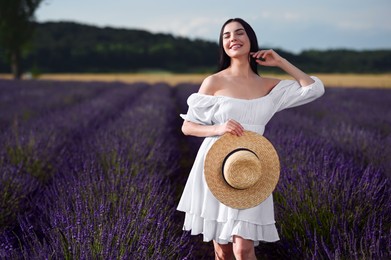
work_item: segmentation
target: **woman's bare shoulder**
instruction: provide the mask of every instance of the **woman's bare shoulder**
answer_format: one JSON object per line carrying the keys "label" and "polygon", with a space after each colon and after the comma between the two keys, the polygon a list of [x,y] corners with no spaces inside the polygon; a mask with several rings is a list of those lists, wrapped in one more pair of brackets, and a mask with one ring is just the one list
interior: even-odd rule
{"label": "woman's bare shoulder", "polygon": [[222,82],[224,78],[220,72],[213,74],[205,78],[202,83],[198,92],[202,94],[210,95],[214,95],[222,86],[223,85]]}
{"label": "woman's bare shoulder", "polygon": [[269,92],[282,80],[275,78],[268,78],[262,77],[263,85],[268,91]]}

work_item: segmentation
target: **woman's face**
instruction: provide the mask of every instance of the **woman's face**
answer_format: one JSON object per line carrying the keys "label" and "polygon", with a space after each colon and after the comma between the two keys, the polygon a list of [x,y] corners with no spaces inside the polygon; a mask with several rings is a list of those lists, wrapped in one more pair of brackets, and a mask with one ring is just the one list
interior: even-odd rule
{"label": "woman's face", "polygon": [[244,55],[248,57],[250,50],[250,41],[248,36],[243,26],[239,22],[235,22],[228,23],[224,28],[222,37],[224,50],[229,57],[234,58],[239,57]]}

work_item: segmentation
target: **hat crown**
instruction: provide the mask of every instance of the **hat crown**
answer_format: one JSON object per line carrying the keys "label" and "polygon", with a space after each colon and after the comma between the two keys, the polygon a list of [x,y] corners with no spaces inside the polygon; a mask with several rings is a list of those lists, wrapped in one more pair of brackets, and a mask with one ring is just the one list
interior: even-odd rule
{"label": "hat crown", "polygon": [[232,187],[240,190],[247,189],[257,183],[260,178],[262,174],[262,165],[259,159],[255,153],[250,150],[246,149],[237,149],[228,154],[225,159],[224,164],[222,168],[224,180]]}

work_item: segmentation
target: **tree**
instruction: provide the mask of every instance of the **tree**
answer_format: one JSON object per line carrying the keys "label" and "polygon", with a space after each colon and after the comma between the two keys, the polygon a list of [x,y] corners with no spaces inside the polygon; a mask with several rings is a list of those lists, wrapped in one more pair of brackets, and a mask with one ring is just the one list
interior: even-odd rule
{"label": "tree", "polygon": [[22,51],[27,45],[33,34],[33,26],[34,14],[42,0],[0,0],[0,46],[4,51],[8,60],[11,65],[11,70],[15,79],[20,79],[22,73],[21,66],[21,57]]}

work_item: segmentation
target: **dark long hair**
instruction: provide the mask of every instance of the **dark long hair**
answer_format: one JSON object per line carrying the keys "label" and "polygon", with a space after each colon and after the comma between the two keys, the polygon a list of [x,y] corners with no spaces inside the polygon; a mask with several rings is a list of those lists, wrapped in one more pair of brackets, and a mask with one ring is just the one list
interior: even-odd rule
{"label": "dark long hair", "polygon": [[[223,37],[224,29],[226,25],[232,22],[237,22],[241,24],[243,26],[250,41],[250,52],[254,52],[258,51],[258,43],[256,35],[254,31],[250,25],[247,22],[240,18],[234,18],[227,20],[223,25],[220,32],[219,41],[219,64],[218,71],[221,71],[229,67],[231,63],[231,59],[226,53],[223,46]],[[258,76],[257,64],[255,60],[251,58],[249,62],[250,62],[250,66],[253,72],[257,74]]]}

